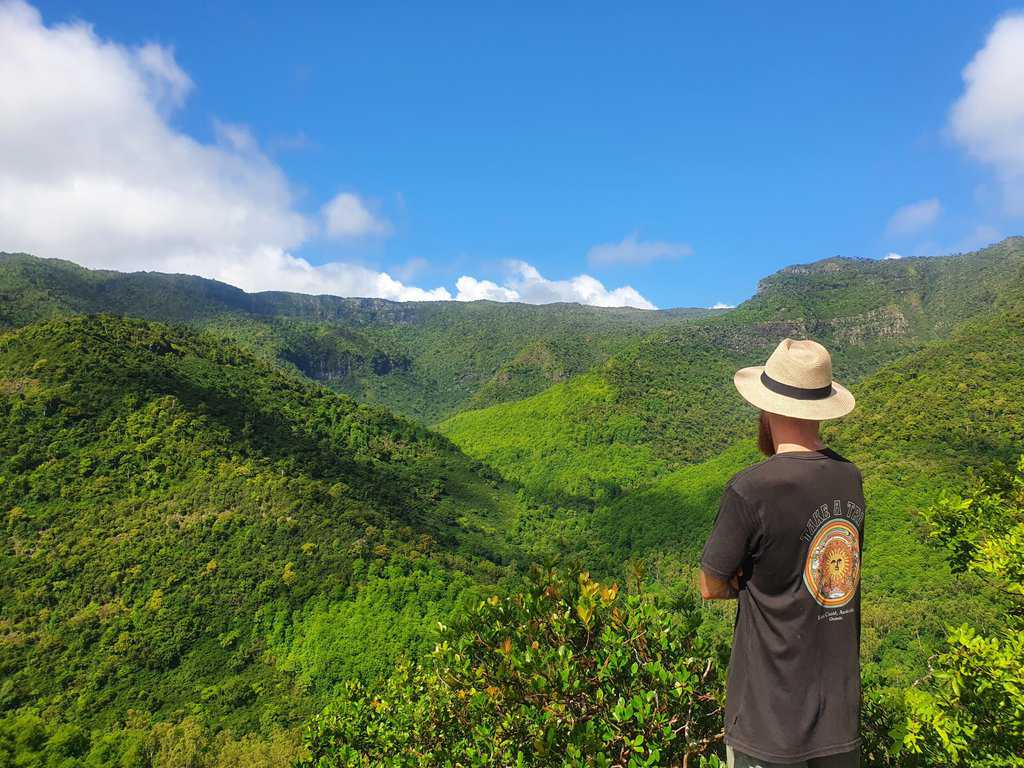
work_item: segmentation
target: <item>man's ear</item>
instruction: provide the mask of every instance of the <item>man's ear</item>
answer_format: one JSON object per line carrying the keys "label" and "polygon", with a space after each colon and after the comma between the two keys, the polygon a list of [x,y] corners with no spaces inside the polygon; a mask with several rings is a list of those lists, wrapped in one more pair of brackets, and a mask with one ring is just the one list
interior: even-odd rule
{"label": "man's ear", "polygon": [[759,415],[758,428],[757,445],[760,452],[766,456],[772,456],[775,451],[775,445],[771,427],[769,421],[769,414],[762,410]]}

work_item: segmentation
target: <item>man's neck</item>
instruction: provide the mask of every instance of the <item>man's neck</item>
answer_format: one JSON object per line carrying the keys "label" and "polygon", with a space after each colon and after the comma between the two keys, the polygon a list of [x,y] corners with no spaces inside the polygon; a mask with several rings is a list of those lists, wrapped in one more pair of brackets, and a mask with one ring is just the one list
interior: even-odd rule
{"label": "man's neck", "polygon": [[769,414],[771,434],[775,444],[776,453],[803,451],[817,451],[825,448],[820,436],[818,422],[777,416]]}
{"label": "man's neck", "polygon": [[824,443],[819,439],[815,438],[805,440],[795,441],[779,442],[776,446],[776,453],[781,453],[797,451],[819,451],[825,448]]}

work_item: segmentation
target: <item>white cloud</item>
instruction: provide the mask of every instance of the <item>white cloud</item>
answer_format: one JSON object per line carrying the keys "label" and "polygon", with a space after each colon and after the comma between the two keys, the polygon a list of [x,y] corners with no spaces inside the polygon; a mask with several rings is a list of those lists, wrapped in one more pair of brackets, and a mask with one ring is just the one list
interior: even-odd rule
{"label": "white cloud", "polygon": [[931,198],[902,206],[893,213],[888,222],[886,231],[889,236],[900,236],[918,233],[932,225],[938,218],[942,211],[941,202],[936,198]]}
{"label": "white cloud", "polygon": [[888,252],[883,258],[883,260],[898,260],[904,258],[901,254],[893,252]]}
{"label": "white cloud", "polygon": [[[336,262],[315,266],[306,261],[280,249],[268,248],[256,253],[236,254],[235,258],[224,258],[218,269],[216,278],[249,291],[278,290],[314,294],[326,293],[344,296],[376,297],[400,301],[419,300],[451,300],[452,296],[447,289],[440,287],[429,290],[407,285],[383,272],[378,272],[356,264]],[[171,260],[165,265],[169,270],[191,274],[203,274],[203,256],[191,256]],[[258,271],[251,268],[254,263],[259,265]]]}
{"label": "white cloud", "polygon": [[[245,127],[215,122],[215,141],[202,143],[178,131],[167,121],[191,91],[192,79],[177,65],[172,50],[152,43],[132,48],[99,38],[87,23],[46,26],[37,10],[21,2],[0,2],[0,223],[0,248],[69,259],[94,267],[183,271],[224,280],[250,290],[271,289],[406,299],[451,298],[446,289],[422,290],[361,266],[339,262],[317,266],[288,253],[317,231],[318,222],[296,211],[289,182]],[[359,220],[351,201],[330,208],[335,233],[381,226],[374,218]]]}
{"label": "white cloud", "polygon": [[498,285],[490,280],[479,280],[470,276],[463,275],[456,282],[457,293],[456,300],[461,301],[489,300],[493,301],[506,302],[522,301],[521,295],[517,291]]}
{"label": "white cloud", "polygon": [[675,259],[693,254],[693,249],[689,244],[658,241],[640,241],[636,233],[625,236],[621,242],[596,245],[589,250],[587,258],[591,265],[629,264],[638,265],[646,264],[659,260]]}
{"label": "white cloud", "polygon": [[466,301],[486,298],[497,301],[517,301],[536,304],[559,302],[573,302],[597,306],[614,307],[629,306],[646,309],[657,308],[631,286],[624,286],[610,290],[594,277],[583,274],[564,280],[549,280],[543,277],[535,267],[523,261],[512,261],[507,263],[509,274],[502,285],[486,280],[481,281],[468,276],[461,276],[456,284],[458,291],[455,299]]}
{"label": "white cloud", "polygon": [[735,305],[730,304],[722,302],[717,302],[709,308],[714,309],[730,309],[735,307]]}
{"label": "white cloud", "polygon": [[975,250],[994,243],[1001,239],[1001,233],[993,227],[988,225],[978,225],[958,243],[955,250],[966,251]]}
{"label": "white cloud", "polygon": [[357,194],[347,192],[338,194],[322,208],[325,224],[326,234],[332,238],[346,238],[377,234],[385,235],[390,233],[390,225],[385,221],[374,216]]}
{"label": "white cloud", "polygon": [[970,155],[993,168],[1002,184],[1007,208],[1012,215],[1024,214],[1024,99],[1021,95],[1024,91],[1024,14],[1016,13],[1002,17],[992,28],[983,47],[978,51],[963,71],[965,90],[950,112],[950,128],[954,138],[964,146]]}
{"label": "white cloud", "polygon": [[193,85],[191,79],[176,63],[172,50],[159,45],[149,43],[137,49],[136,56],[148,86],[157,103],[169,109],[181,106]]}
{"label": "white cloud", "polygon": [[290,190],[282,172],[257,150],[247,132],[234,126],[218,125],[216,144],[201,144],[169,127],[160,109],[180,105],[191,84],[168,51],[151,44],[135,49],[100,40],[85,23],[45,27],[36,9],[18,2],[0,4],[0,119],[0,233],[6,246],[113,267],[156,266],[167,255],[217,251],[224,247],[254,249],[271,244],[284,248],[299,244],[310,231],[310,223],[292,209]]}

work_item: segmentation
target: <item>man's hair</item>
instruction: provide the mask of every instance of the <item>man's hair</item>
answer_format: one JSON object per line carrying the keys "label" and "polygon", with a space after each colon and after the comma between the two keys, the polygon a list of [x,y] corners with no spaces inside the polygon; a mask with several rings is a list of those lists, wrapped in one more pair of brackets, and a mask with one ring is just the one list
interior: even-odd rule
{"label": "man's hair", "polygon": [[761,411],[759,418],[757,445],[760,452],[766,456],[772,456],[775,452],[775,445],[766,411]]}

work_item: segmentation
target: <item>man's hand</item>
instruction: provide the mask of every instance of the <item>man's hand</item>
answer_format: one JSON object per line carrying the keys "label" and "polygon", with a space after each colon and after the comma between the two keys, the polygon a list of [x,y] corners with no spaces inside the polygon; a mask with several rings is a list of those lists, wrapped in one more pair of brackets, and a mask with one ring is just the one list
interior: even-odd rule
{"label": "man's hand", "polygon": [[734,599],[738,596],[739,586],[739,580],[741,572],[738,570],[729,581],[724,581],[708,573],[702,569],[700,573],[700,591],[703,598],[707,600],[726,599]]}

